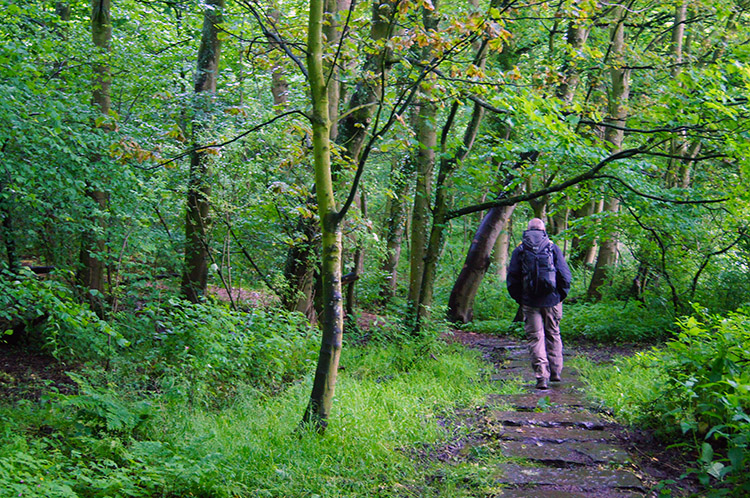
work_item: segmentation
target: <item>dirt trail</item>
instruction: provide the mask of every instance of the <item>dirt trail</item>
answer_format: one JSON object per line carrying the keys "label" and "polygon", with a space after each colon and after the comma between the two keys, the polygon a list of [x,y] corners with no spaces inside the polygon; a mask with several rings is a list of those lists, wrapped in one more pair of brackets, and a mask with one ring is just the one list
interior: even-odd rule
{"label": "dirt trail", "polygon": [[[517,339],[456,332],[452,339],[483,351],[486,358],[494,363],[498,369],[492,380],[498,382],[519,378],[523,380],[524,393],[507,396],[495,395],[488,398],[485,414],[475,420],[477,438],[466,442],[460,452],[464,454],[489,449],[500,452],[512,462],[499,465],[496,482],[504,487],[497,498],[626,498],[659,496],[656,490],[659,482],[668,479],[677,480],[684,469],[663,461],[671,457],[646,434],[630,433],[594,408],[586,399],[577,372],[566,366],[561,383],[550,383],[550,390],[537,390],[526,347]],[[672,497],[687,494],[685,490],[673,486]],[[566,360],[578,354],[574,348],[566,348]],[[687,482],[679,486],[693,488]],[[600,355],[608,356],[604,350]]]}

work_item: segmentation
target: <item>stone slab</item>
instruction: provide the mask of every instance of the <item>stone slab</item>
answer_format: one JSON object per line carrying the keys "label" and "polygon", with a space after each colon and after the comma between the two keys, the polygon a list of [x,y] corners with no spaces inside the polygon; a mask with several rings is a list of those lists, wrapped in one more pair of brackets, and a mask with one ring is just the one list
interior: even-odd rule
{"label": "stone slab", "polygon": [[643,498],[644,494],[641,493],[625,492],[614,490],[605,494],[600,490],[589,492],[572,492],[555,490],[548,487],[532,487],[528,488],[508,488],[497,491],[492,496],[495,498]]}
{"label": "stone slab", "polygon": [[553,405],[559,405],[579,407],[590,406],[590,404],[586,402],[578,395],[574,394],[568,390],[559,389],[552,383],[553,388],[548,391],[517,395],[491,395],[487,398],[489,402],[504,403],[515,407],[521,410],[531,411],[537,408],[548,404]]}
{"label": "stone slab", "polygon": [[528,359],[522,360],[524,359],[512,359],[508,360],[505,360],[499,367],[504,370],[509,369],[518,369],[525,368],[530,369],[532,368],[531,361]]}
{"label": "stone slab", "polygon": [[572,441],[606,441],[610,442],[618,440],[615,435],[605,430],[591,430],[572,427],[535,427],[505,426],[500,429],[497,436],[501,439],[522,441],[525,440],[531,440],[562,443]]}
{"label": "stone slab", "polygon": [[561,427],[566,426],[577,427],[592,430],[598,430],[603,429],[605,425],[605,421],[600,418],[590,414],[580,413],[560,413],[536,412],[492,411],[490,416],[495,420],[505,425],[519,426]]}
{"label": "stone slab", "polygon": [[584,467],[576,468],[529,467],[515,464],[505,464],[498,467],[500,473],[499,482],[512,485],[548,485],[561,487],[572,486],[588,491],[600,488],[633,490],[644,491],[643,485],[638,477],[633,473],[620,470],[600,469]]}
{"label": "stone slab", "polygon": [[493,495],[493,497],[502,498],[590,498],[591,495],[586,494],[545,489],[524,488],[522,489],[514,488],[512,489],[504,489]]}
{"label": "stone slab", "polygon": [[508,457],[516,457],[544,463],[560,463],[586,465],[609,463],[623,464],[629,460],[629,454],[620,448],[605,443],[591,442],[582,442],[560,443],[533,441],[502,441],[499,445],[502,449],[504,455]]}

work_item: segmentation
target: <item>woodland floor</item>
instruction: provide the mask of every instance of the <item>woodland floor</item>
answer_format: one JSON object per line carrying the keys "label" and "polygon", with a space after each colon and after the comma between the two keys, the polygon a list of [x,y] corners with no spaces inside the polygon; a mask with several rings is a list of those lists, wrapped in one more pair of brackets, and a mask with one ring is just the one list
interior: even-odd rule
{"label": "woodland floor", "polygon": [[[507,498],[614,498],[655,497],[660,483],[671,491],[671,496],[686,496],[696,492],[695,481],[680,478],[689,466],[690,457],[656,440],[650,432],[621,426],[587,400],[583,385],[574,371],[566,367],[562,383],[552,383],[549,391],[536,390],[525,346],[520,339],[456,331],[446,338],[480,350],[486,360],[496,366],[492,380],[499,383],[511,378],[524,379],[524,393],[511,396],[491,396],[484,405],[460,411],[444,424],[462,427],[461,436],[440,448],[419,448],[415,456],[449,463],[479,458],[489,452],[511,457],[513,463],[501,465],[497,470],[498,482],[508,486],[498,497]],[[0,346],[0,397],[7,399],[23,399],[38,400],[47,391],[73,392],[75,387],[65,372],[76,367],[61,364],[48,357],[29,353],[19,346]],[[632,348],[568,344],[565,353],[567,359],[581,354],[596,362],[609,362],[614,356],[632,353]]]}

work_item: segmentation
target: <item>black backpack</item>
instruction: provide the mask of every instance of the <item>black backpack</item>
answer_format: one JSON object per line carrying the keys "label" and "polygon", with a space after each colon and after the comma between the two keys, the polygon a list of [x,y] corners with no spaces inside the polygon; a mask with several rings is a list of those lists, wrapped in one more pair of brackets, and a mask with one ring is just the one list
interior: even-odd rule
{"label": "black backpack", "polygon": [[547,239],[539,245],[535,247],[522,245],[522,252],[521,256],[522,266],[524,295],[532,297],[537,297],[552,293],[556,290],[556,270],[554,262],[553,244]]}

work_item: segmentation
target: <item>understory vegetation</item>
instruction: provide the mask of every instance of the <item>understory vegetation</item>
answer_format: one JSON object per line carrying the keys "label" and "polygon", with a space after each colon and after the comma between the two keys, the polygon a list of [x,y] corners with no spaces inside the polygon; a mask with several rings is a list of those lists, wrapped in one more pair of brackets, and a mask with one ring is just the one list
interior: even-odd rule
{"label": "understory vegetation", "polygon": [[[393,342],[396,330],[362,345],[349,344],[343,357],[332,427],[325,438],[299,424],[309,390],[318,336],[302,315],[273,309],[236,312],[219,303],[195,305],[169,297],[104,321],[60,292],[54,282],[19,281],[2,298],[10,302],[35,302],[51,311],[35,330],[38,347],[68,364],[74,389],[52,384],[40,388],[41,400],[32,394],[0,402],[0,496],[59,497],[397,496],[405,488],[424,496],[461,496],[461,466],[451,469],[430,458],[414,459],[460,436],[462,427],[455,415],[458,410],[483,404],[488,393],[516,391],[520,386],[491,384],[489,366],[474,352],[438,340],[439,324],[418,338]],[[3,388],[14,385],[14,378],[2,377]],[[425,487],[437,472],[441,480]]]}
{"label": "understory vegetation", "polygon": [[[520,386],[491,384],[490,367],[477,354],[439,339],[446,326],[436,321],[417,338],[403,331],[396,316],[382,316],[349,338],[341,364],[340,382],[330,430],[324,438],[300,424],[319,340],[317,332],[302,315],[268,307],[236,311],[221,303],[190,304],[161,289],[157,297],[133,296],[125,310],[104,321],[63,291],[58,282],[31,278],[17,278],[2,296],[5,311],[24,303],[29,331],[27,348],[51,354],[68,366],[74,387],[52,383],[0,403],[0,495],[33,497],[274,496],[399,496],[404,489],[422,496],[467,496],[465,476],[476,474],[469,463],[446,464],[428,456],[462,435],[457,411],[482,405],[487,393],[516,392]],[[563,333],[571,340],[621,343],[611,331],[618,329],[631,341],[670,337],[650,350],[601,366],[579,358],[576,366],[585,374],[592,395],[622,423],[656,430],[664,442],[686,447],[698,458],[692,470],[715,496],[749,488],[745,473],[748,461],[750,382],[749,372],[750,318],[746,310],[715,316],[697,307],[693,315],[676,321],[676,333],[641,331],[665,323],[640,302],[604,302],[594,304],[580,302],[567,306]],[[498,312],[499,320],[477,320],[473,328],[502,334],[519,333],[511,322],[514,311],[501,287],[493,284],[479,300]],[[16,380],[6,375],[0,381],[4,388]]]}
{"label": "understory vegetation", "polygon": [[723,316],[711,315],[696,307],[695,315],[678,320],[679,333],[664,344],[631,357],[623,357],[606,366],[596,365],[579,358],[578,366],[584,373],[592,397],[599,400],[616,418],[634,426],[653,429],[663,440],[688,449],[697,457],[696,467],[689,471],[696,474],[703,486],[719,483],[709,496],[746,496],[750,491],[750,480],[747,475],[750,440],[750,310],[743,310]]}
{"label": "understory vegetation", "polygon": [[[505,272],[530,220],[539,220],[574,274],[562,321],[564,341],[648,351],[604,366],[579,362],[596,396],[621,421],[658,429],[664,440],[695,452],[693,471],[711,493],[747,492],[750,272],[750,8],[748,0],[596,1],[406,0],[163,0],[0,0],[0,278],[0,399],[0,496],[89,498],[490,496],[493,484],[474,466],[437,459],[441,447],[463,436],[459,414],[475,413],[488,393],[519,387],[493,385],[486,361],[444,339],[449,328],[523,338],[517,303],[507,295]],[[556,275],[557,297],[568,290]]]}

